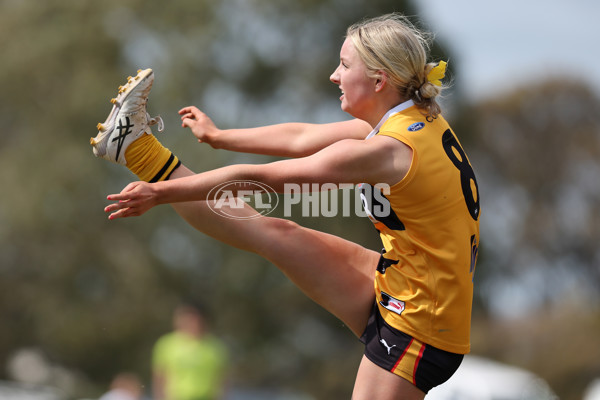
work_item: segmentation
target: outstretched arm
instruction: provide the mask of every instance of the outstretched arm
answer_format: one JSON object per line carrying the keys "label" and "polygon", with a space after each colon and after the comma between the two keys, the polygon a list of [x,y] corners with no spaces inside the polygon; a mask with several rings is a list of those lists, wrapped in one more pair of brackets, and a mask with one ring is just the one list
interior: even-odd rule
{"label": "outstretched arm", "polygon": [[393,185],[405,177],[412,160],[412,149],[398,140],[384,136],[377,136],[369,140],[342,140],[308,157],[286,160],[260,165],[233,165],[182,178],[154,183],[134,182],[125,187],[121,193],[108,196],[108,199],[116,202],[106,207],[105,211],[111,213],[109,219],[141,215],[156,205],[201,200],[207,200],[210,191],[219,184],[235,180],[251,180],[264,183],[269,186],[276,192],[284,192],[286,184],[315,183],[319,184],[330,183],[336,184],[365,182],[373,184],[382,183]]}
{"label": "outstretched arm", "polygon": [[190,128],[192,132],[199,142],[208,144],[215,148],[233,151],[296,158],[311,155],[336,142],[345,139],[364,139],[371,130],[370,124],[358,119],[324,124],[294,123],[286,123],[254,128],[221,130],[213,122],[210,118],[196,107],[190,106],[180,110],[182,126]]}

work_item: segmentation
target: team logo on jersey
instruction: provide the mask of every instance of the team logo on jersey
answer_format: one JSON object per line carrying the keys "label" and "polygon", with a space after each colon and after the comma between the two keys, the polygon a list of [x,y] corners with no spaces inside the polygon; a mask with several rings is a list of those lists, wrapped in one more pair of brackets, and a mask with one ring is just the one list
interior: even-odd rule
{"label": "team logo on jersey", "polygon": [[425,123],[421,122],[417,122],[412,124],[407,128],[408,131],[413,132],[419,131],[425,127]]}
{"label": "team logo on jersey", "polygon": [[399,315],[401,315],[405,308],[405,302],[392,297],[385,292],[381,292],[382,300],[378,303],[385,308]]}

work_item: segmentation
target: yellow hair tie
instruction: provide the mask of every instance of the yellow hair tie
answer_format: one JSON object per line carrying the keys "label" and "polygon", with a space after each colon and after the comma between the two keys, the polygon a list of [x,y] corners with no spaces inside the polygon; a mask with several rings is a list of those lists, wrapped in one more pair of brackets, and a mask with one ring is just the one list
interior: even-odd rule
{"label": "yellow hair tie", "polygon": [[437,66],[432,69],[427,76],[427,80],[433,84],[437,86],[442,86],[441,80],[445,77],[446,68],[447,64],[445,61],[440,61]]}

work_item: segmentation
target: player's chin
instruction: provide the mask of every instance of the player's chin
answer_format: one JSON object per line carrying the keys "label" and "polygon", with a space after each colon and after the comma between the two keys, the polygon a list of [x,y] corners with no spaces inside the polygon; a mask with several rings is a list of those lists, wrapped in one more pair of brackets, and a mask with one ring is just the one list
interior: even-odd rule
{"label": "player's chin", "polygon": [[346,112],[347,113],[352,114],[352,107],[344,100],[342,100],[340,106],[342,111]]}
{"label": "player's chin", "polygon": [[355,109],[346,103],[342,102],[341,106],[341,110],[350,115],[353,117],[358,118],[355,111],[356,111]]}

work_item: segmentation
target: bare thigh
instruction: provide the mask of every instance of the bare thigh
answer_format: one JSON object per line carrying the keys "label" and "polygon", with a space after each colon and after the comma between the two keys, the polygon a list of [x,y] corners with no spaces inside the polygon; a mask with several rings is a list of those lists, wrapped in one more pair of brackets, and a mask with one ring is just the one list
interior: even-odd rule
{"label": "bare thigh", "polygon": [[[174,209],[189,223],[198,230],[229,245],[261,255],[275,265],[310,298],[340,319],[358,336],[363,333],[373,304],[375,300],[374,287],[375,268],[379,258],[378,253],[336,236],[303,227],[291,221],[277,218],[264,217],[249,219],[235,219],[225,218],[212,212],[206,202],[173,203]],[[182,165],[174,173],[170,179],[176,179],[194,173]],[[247,216],[257,212],[247,205],[244,209],[230,210],[240,216]]]}
{"label": "bare thigh", "polygon": [[399,376],[376,365],[364,355],[357,374],[353,393],[352,400],[369,400],[373,399],[382,400],[422,400],[426,396],[423,392],[410,382]]}

